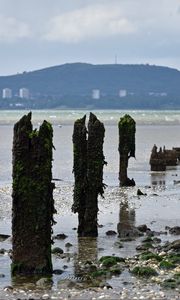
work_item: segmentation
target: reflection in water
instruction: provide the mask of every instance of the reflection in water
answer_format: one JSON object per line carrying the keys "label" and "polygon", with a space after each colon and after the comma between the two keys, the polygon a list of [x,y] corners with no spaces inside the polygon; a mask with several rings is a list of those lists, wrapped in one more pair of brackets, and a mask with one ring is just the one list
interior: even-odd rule
{"label": "reflection in water", "polygon": [[137,230],[135,227],[135,210],[130,208],[129,207],[127,194],[121,193],[121,199],[123,199],[124,200],[120,203],[119,222],[117,225],[117,228],[118,234],[120,238],[131,238],[137,235]]}
{"label": "reflection in water", "polygon": [[165,174],[151,173],[151,183],[153,190],[157,190],[155,189],[160,188],[161,190],[165,190],[166,188],[166,176]]}
{"label": "reflection in water", "polygon": [[85,273],[84,267],[86,264],[86,262],[89,262],[90,264],[97,261],[98,254],[97,251],[97,238],[85,237],[82,237],[78,238],[78,252],[75,257],[74,262],[74,272],[75,278],[83,278],[86,272]]}
{"label": "reflection in water", "polygon": [[24,288],[25,290],[28,289],[33,289],[31,290],[38,288],[38,287],[41,288],[44,286],[45,286],[49,289],[51,289],[53,284],[52,277],[51,275],[45,276],[44,275],[42,279],[42,275],[22,275],[18,275],[16,276],[12,276],[11,279],[11,284],[14,289],[20,289]]}

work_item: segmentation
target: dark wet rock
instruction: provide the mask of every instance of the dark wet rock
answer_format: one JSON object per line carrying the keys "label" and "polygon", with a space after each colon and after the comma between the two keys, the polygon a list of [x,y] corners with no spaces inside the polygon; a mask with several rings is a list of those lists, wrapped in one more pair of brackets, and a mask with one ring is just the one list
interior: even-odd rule
{"label": "dark wet rock", "polygon": [[1,273],[0,274],[0,278],[4,278],[5,276],[5,274]]}
{"label": "dark wet rock", "polygon": [[119,248],[123,248],[123,245],[120,241],[116,241],[114,244],[115,247]]}
{"label": "dark wet rock", "polygon": [[42,278],[37,281],[36,284],[38,287],[46,288],[52,285],[53,283],[52,279],[50,278],[45,278],[47,277],[43,278]]}
{"label": "dark wet rock", "polygon": [[61,275],[64,271],[60,269],[55,269],[54,271],[53,269],[53,274],[57,275]]}
{"label": "dark wet rock", "polygon": [[171,243],[168,243],[167,247],[166,245],[165,247],[167,250],[171,250],[169,249],[176,250],[180,250],[180,239],[178,240],[176,240]]}
{"label": "dark wet rock", "polygon": [[10,238],[10,235],[2,234],[0,234],[0,242],[4,241],[9,238]]}
{"label": "dark wet rock", "polygon": [[122,268],[120,266],[116,265],[110,268],[110,274],[116,276],[120,275],[122,272]]}
{"label": "dark wet rock", "polygon": [[0,248],[0,255],[4,255],[6,251],[6,250],[2,248],[1,250]]}
{"label": "dark wet rock", "polygon": [[147,236],[152,237],[155,235],[155,232],[148,228],[147,227],[146,234]]}
{"label": "dark wet rock", "polygon": [[180,226],[176,226],[174,227],[173,227],[169,229],[169,233],[175,235],[180,235]]}
{"label": "dark wet rock", "polygon": [[63,269],[67,269],[68,267],[69,266],[65,265],[64,264]]}
{"label": "dark wet rock", "polygon": [[110,230],[106,232],[107,237],[108,236],[112,236],[117,235],[117,232],[112,230]]}
{"label": "dark wet rock", "polygon": [[146,237],[142,240],[142,243],[152,243],[153,241],[152,237],[150,236]]}
{"label": "dark wet rock", "polygon": [[143,243],[142,245],[138,245],[136,248],[136,250],[141,251],[143,251],[154,248],[152,244],[150,243]]}
{"label": "dark wet rock", "polygon": [[100,288],[113,289],[113,287],[107,282],[101,282],[99,285]]}
{"label": "dark wet rock", "polygon": [[99,224],[98,223],[98,228],[103,228],[104,226],[105,225]]}
{"label": "dark wet rock", "polygon": [[63,240],[67,238],[68,236],[66,234],[62,233],[63,234],[56,234],[58,235],[54,236],[54,239]]}
{"label": "dark wet rock", "polygon": [[61,248],[57,247],[56,247],[52,249],[52,254],[63,254],[64,252]]}
{"label": "dark wet rock", "polygon": [[144,232],[145,233],[146,232],[148,228],[146,224],[142,224],[142,225],[137,226],[137,228],[140,232]]}
{"label": "dark wet rock", "polygon": [[101,247],[97,249],[99,250],[97,251],[104,251],[105,249]]}
{"label": "dark wet rock", "polygon": [[175,279],[171,278],[167,279],[166,279],[162,282],[161,286],[162,284],[162,287],[166,288],[175,289],[177,287],[177,283]]}
{"label": "dark wet rock", "polygon": [[157,244],[161,243],[161,239],[156,237],[153,238],[153,243]]}
{"label": "dark wet rock", "polygon": [[147,196],[147,194],[142,192],[139,188],[137,191],[137,196],[142,196],[140,195]]}
{"label": "dark wet rock", "polygon": [[71,243],[67,242],[65,245],[66,248],[69,248],[73,246]]}
{"label": "dark wet rock", "polygon": [[13,287],[11,286],[6,286],[2,289],[5,291],[12,291],[13,289]]}

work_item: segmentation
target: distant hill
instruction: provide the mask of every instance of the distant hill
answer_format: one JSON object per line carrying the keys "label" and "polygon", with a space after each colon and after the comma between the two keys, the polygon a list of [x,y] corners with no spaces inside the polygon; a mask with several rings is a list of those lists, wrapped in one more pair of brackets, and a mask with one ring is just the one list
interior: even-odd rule
{"label": "distant hill", "polygon": [[[0,76],[0,96],[4,88],[11,88],[13,96],[12,99],[0,99],[0,108],[31,108],[52,108],[59,107],[84,108],[88,107],[95,108],[126,108],[159,109],[171,109],[180,108],[180,71],[171,68],[165,67],[146,65],[122,65],[118,64],[110,65],[95,65],[83,63],[71,63],[47,68],[31,72],[27,72],[10,76]],[[23,87],[29,89],[30,94],[29,99],[20,99],[18,95],[19,91]]]}

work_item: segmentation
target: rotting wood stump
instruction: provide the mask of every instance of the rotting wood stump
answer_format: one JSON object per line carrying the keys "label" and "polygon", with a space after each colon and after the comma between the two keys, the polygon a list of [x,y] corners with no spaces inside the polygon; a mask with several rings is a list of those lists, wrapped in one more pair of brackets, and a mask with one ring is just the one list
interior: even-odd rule
{"label": "rotting wood stump", "polygon": [[97,225],[98,203],[98,195],[103,196],[104,191],[103,176],[103,167],[106,163],[104,159],[103,151],[103,147],[104,137],[105,131],[103,123],[100,122],[94,114],[90,113],[90,116],[88,124],[88,140],[87,137],[87,130],[85,124],[85,116],[81,119],[77,120],[74,125],[73,141],[74,149],[74,165],[73,169],[75,178],[74,197],[74,203],[72,209],[74,213],[78,212],[79,225],[78,226],[78,236],[83,237],[96,237],[98,234]]}
{"label": "rotting wood stump", "polygon": [[53,130],[51,124],[46,121],[40,126],[39,131],[33,130],[31,120],[31,112],[21,118],[14,126],[13,153],[13,191],[12,196],[13,200],[12,217],[12,234],[13,238],[12,243],[13,250],[11,270],[13,275],[18,274],[52,274],[51,247],[52,239],[51,241],[52,225],[54,224],[53,215],[55,211],[54,206],[53,193],[54,185],[52,182],[52,166]]}
{"label": "rotting wood stump", "polygon": [[119,149],[120,159],[119,174],[120,186],[135,186],[135,182],[133,178],[131,179],[128,178],[127,174],[128,162],[130,157],[134,157],[135,159],[135,140],[136,124],[133,118],[130,116],[126,114],[122,118],[121,117],[118,125],[119,129]]}

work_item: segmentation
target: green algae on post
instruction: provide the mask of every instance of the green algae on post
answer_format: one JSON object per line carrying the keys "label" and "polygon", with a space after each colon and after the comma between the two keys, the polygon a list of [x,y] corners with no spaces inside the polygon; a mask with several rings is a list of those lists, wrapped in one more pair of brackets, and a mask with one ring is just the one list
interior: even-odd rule
{"label": "green algae on post", "polygon": [[133,118],[127,114],[121,117],[118,125],[119,129],[119,145],[120,161],[119,174],[120,186],[132,186],[136,185],[134,179],[129,179],[127,175],[128,161],[130,157],[135,157],[135,140],[136,124]]}
{"label": "green algae on post", "polygon": [[18,274],[47,274],[52,273],[51,248],[51,242],[52,225],[54,224],[53,215],[55,211],[54,206],[53,193],[54,185],[52,182],[52,166],[53,130],[51,124],[45,121],[40,127],[39,131],[33,130],[31,120],[31,112],[21,118],[14,126],[13,153],[13,191],[12,196],[13,200],[12,221],[12,234],[13,238],[12,243],[13,250],[11,270],[13,275]]}
{"label": "green algae on post", "polygon": [[90,113],[90,116],[88,126],[88,140],[87,137],[87,130],[85,124],[85,116],[81,119],[77,120],[74,125],[73,139],[74,153],[74,166],[73,168],[75,180],[74,195],[74,203],[72,207],[73,212],[78,212],[79,225],[78,226],[78,236],[95,237],[98,235],[97,228],[98,199],[99,193],[102,197],[104,192],[103,175],[103,167],[105,163],[103,152],[103,148],[104,136],[105,131],[103,123],[100,122],[94,114]]}

